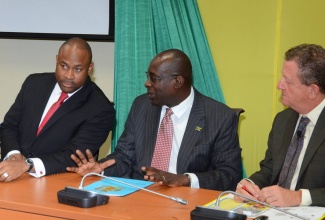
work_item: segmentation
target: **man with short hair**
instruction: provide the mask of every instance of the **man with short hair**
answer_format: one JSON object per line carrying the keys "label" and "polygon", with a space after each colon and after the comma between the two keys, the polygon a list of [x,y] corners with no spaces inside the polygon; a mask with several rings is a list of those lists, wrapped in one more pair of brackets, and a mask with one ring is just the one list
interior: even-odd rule
{"label": "man with short hair", "polygon": [[66,172],[66,167],[75,165],[69,156],[78,149],[90,149],[93,154],[97,154],[102,144],[106,141],[107,137],[113,126],[115,115],[113,105],[95,83],[91,81],[89,75],[93,67],[91,48],[87,42],[80,38],[71,38],[62,44],[56,57],[56,73],[47,73],[31,74],[25,81],[14,103],[6,114],[0,129],[1,152],[3,160],[0,164],[0,181],[9,182],[21,176],[26,171],[36,177],[62,172]]}
{"label": "man with short hair", "polygon": [[[282,91],[282,103],[289,108],[277,114],[273,123],[272,129],[269,135],[268,146],[265,157],[260,164],[260,170],[255,173],[248,179],[240,181],[237,187],[237,192],[252,197],[250,194],[262,201],[274,206],[295,206],[304,205],[325,206],[325,116],[325,52],[324,48],[318,45],[310,44],[302,44],[288,50],[285,55],[285,59],[282,70],[282,76],[278,84],[277,88]],[[237,196],[235,199],[240,202],[245,200]]]}

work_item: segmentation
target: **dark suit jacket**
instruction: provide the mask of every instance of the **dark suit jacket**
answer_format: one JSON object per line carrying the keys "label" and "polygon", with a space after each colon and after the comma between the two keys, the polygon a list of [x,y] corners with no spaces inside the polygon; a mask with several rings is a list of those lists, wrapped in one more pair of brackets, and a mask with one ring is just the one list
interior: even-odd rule
{"label": "dark suit jacket", "polygon": [[[266,152],[265,159],[261,161],[260,165],[261,169],[250,177],[260,188],[277,184],[278,182],[280,172],[285,159],[286,154],[299,116],[299,114],[291,109],[286,109],[278,114],[275,118],[269,137],[268,144],[268,148]],[[301,167],[297,183],[296,190],[301,189],[309,189],[311,194],[312,201],[312,205],[325,206],[325,126],[325,110],[323,109],[315,127],[307,148]]]}
{"label": "dark suit jacket", "polygon": [[27,77],[14,103],[5,116],[4,121],[1,125],[1,132],[0,136],[1,144],[1,153],[3,158],[9,151],[18,150],[26,157],[36,157],[41,159],[45,165],[46,175],[61,172],[65,172],[67,166],[75,166],[70,157],[78,148],[84,152],[88,147],[95,154],[104,142],[113,126],[115,115],[115,111],[112,104],[96,84],[91,81],[89,77],[82,88],[62,104],[62,106],[55,112],[37,137],[36,134],[43,112],[54,87],[56,83],[55,73],[42,73],[40,74],[33,74]]}
{"label": "dark suit jacket", "polygon": [[[223,104],[204,96],[195,90],[195,96],[193,104],[178,156],[177,163],[177,173],[180,174],[187,172],[196,174],[201,188],[221,190],[231,190],[235,189],[236,185],[242,177],[241,156],[237,132],[237,116],[230,108]],[[120,176],[125,176],[138,179],[143,179],[144,174],[141,170],[141,166],[150,166],[152,158],[159,125],[161,107],[153,106],[150,101],[146,93],[136,98],[133,104],[125,124],[125,129],[118,142],[116,149],[112,154],[107,156],[104,160],[115,158],[117,164],[105,170],[105,175]]]}

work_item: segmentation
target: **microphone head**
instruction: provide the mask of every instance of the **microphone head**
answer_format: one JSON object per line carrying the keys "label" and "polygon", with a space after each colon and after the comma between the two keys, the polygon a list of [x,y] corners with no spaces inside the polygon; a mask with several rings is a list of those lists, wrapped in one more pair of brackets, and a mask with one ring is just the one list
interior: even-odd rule
{"label": "microphone head", "polygon": [[297,132],[297,137],[300,138],[302,137],[302,131],[301,130],[297,130],[296,134]]}
{"label": "microphone head", "polygon": [[180,198],[176,198],[178,199],[176,201],[180,204],[187,205],[188,203],[188,201]]}
{"label": "microphone head", "polygon": [[187,205],[188,203],[188,201],[183,199],[174,197],[171,197],[169,198],[175,201],[180,204]]}

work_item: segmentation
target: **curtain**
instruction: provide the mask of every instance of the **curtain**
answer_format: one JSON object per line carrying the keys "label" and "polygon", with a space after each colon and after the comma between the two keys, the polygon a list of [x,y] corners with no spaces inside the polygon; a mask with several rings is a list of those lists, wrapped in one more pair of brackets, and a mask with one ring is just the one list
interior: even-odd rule
{"label": "curtain", "polygon": [[124,125],[131,105],[135,97],[146,92],[144,85],[146,78],[145,73],[152,58],[158,53],[164,50],[174,48],[182,50],[188,55],[191,60],[193,68],[193,86],[204,94],[219,101],[224,103],[224,99],[219,81],[207,40],[196,0],[124,0],[115,2],[115,39],[114,96],[115,108],[117,112],[116,119],[116,126],[113,132],[112,151],[114,151],[117,141],[124,129]]}

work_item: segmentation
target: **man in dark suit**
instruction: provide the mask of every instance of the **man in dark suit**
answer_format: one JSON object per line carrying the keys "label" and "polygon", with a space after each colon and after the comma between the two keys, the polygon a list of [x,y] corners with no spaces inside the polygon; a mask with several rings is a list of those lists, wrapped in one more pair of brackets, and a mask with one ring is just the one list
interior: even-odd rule
{"label": "man in dark suit", "polygon": [[[277,114],[273,123],[272,129],[269,135],[268,146],[264,159],[260,164],[260,170],[252,175],[249,179],[243,180],[238,184],[237,192],[250,196],[249,192],[260,200],[274,206],[295,206],[304,205],[325,206],[325,118],[325,49],[318,45],[308,44],[302,44],[288,50],[285,55],[285,59],[282,70],[282,77],[279,82],[277,88],[282,91],[282,103],[289,108]],[[289,146],[293,144],[297,139],[301,141],[301,153],[292,153]],[[301,131],[298,125],[300,118],[308,118],[306,128]],[[290,155],[297,155],[296,159],[297,163],[295,161]],[[242,198],[236,197],[236,201],[243,201]],[[245,186],[247,191],[242,188]]]}
{"label": "man in dark suit", "polygon": [[[8,182],[17,178],[27,171],[32,175],[36,177],[62,172],[66,172],[66,167],[75,165],[69,156],[78,149],[90,149],[93,154],[97,154],[101,146],[105,141],[113,126],[115,115],[115,111],[112,104],[96,84],[92,82],[88,74],[92,71],[93,66],[91,49],[87,42],[79,38],[71,38],[62,45],[56,58],[56,73],[47,73],[33,74],[27,77],[14,103],[6,114],[1,127],[0,141],[3,160],[0,164],[0,181]],[[47,123],[43,123],[53,103],[57,101],[61,94],[65,94],[65,100],[49,119]]]}
{"label": "man in dark suit", "polygon": [[[81,151],[77,151],[72,157],[79,167],[67,167],[68,170],[84,175],[90,172],[103,172],[108,176],[121,176],[154,181],[162,185],[175,186],[188,186],[220,190],[235,189],[237,183],[242,176],[241,155],[237,132],[237,126],[238,120],[236,114],[227,106],[201,94],[192,86],[192,68],[190,60],[185,53],[176,49],[171,49],[160,53],[152,60],[148,69],[145,85],[147,93],[136,98],[132,106],[125,124],[125,129],[119,140],[115,151],[98,163],[93,160],[90,152],[86,151],[87,157]],[[172,146],[171,153],[164,155],[169,162],[166,170],[161,169],[154,165],[153,158],[159,128],[160,123],[165,115],[166,109],[171,109],[173,113],[170,117],[173,125]]]}

